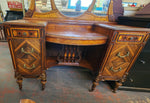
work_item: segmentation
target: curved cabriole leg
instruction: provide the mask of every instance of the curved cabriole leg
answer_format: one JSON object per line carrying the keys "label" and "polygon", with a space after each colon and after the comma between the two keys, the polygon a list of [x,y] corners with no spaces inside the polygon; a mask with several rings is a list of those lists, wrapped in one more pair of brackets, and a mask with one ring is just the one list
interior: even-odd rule
{"label": "curved cabriole leg", "polygon": [[41,78],[42,90],[46,89],[45,88],[45,85],[47,81],[46,80],[46,73],[45,72],[41,74]]}
{"label": "curved cabriole leg", "polygon": [[112,90],[115,94],[118,89],[120,85],[121,86],[122,86],[122,82],[118,81],[116,81],[115,84],[115,86],[113,90]]}
{"label": "curved cabriole leg", "polygon": [[18,76],[17,78],[17,82],[19,86],[19,89],[22,90],[22,86],[23,78],[22,76]]}

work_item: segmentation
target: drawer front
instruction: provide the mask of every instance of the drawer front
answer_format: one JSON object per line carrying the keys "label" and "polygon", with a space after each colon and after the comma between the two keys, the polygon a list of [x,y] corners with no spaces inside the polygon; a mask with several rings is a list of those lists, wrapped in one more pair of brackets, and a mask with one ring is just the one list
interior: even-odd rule
{"label": "drawer front", "polygon": [[41,64],[42,63],[41,60],[41,47],[40,43],[41,44],[39,39],[13,39],[14,48],[14,52],[16,60],[17,70],[21,75],[39,75],[41,72],[42,67]]}
{"label": "drawer front", "polygon": [[115,77],[120,78],[123,76],[127,69],[130,63],[128,62],[118,62],[120,63],[116,62],[112,63],[113,62],[109,62],[109,64],[108,62],[104,69],[103,74],[103,76],[108,76],[114,77],[117,78]]}
{"label": "drawer front", "polygon": [[9,29],[11,30],[12,37],[17,37],[30,38],[39,38],[40,37],[39,33],[40,35],[39,30],[40,29],[32,28],[13,28]]}
{"label": "drawer front", "polygon": [[136,34],[132,34],[120,33],[117,38],[117,42],[142,42],[143,38],[144,38],[144,34],[138,34],[140,35]]}
{"label": "drawer front", "polygon": [[140,45],[123,45],[115,44],[113,47],[109,56],[104,67],[103,74],[103,76],[114,76],[118,78],[121,78],[124,74],[126,70],[127,70],[129,65],[138,51],[140,47]]}

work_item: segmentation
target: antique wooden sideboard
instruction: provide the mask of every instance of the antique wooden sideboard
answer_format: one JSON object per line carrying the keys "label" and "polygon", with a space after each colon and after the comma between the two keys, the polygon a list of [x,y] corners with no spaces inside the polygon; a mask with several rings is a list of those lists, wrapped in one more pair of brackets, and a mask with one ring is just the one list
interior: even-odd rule
{"label": "antique wooden sideboard", "polygon": [[[92,87],[90,91],[93,91],[100,81],[114,81],[115,85],[113,91],[115,92],[120,85],[124,82],[128,72],[149,38],[150,29],[146,29],[127,26],[117,25],[115,21],[118,15],[122,15],[122,7],[117,4],[121,4],[121,0],[108,0],[109,4],[107,13],[105,15],[99,16],[93,13],[93,8],[96,2],[96,0],[91,1],[91,3],[89,7],[84,13],[77,17],[69,17],[62,14],[57,8],[55,4],[54,0],[50,0],[52,9],[51,11],[44,13],[36,12],[35,0],[31,0],[30,8],[26,13],[25,19],[21,20],[17,20],[5,22],[4,25],[5,33],[7,36],[8,41],[15,72],[15,76],[20,89],[22,89],[22,84],[23,78],[41,78],[42,88],[44,90],[46,82],[46,70],[52,66],[61,65],[79,66],[87,68],[91,70],[95,79],[93,83]],[[116,4],[117,6],[113,6]]]}

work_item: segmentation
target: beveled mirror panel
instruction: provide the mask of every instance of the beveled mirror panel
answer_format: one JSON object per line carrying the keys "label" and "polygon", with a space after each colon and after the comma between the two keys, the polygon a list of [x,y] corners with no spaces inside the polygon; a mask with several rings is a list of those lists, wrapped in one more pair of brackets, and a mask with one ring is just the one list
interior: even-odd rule
{"label": "beveled mirror panel", "polygon": [[110,2],[110,0],[96,0],[96,2],[93,8],[92,13],[99,16],[106,16],[107,14]]}
{"label": "beveled mirror panel", "polygon": [[55,0],[55,3],[58,10],[64,15],[70,17],[74,17],[78,16],[82,14],[88,9],[91,4],[93,0]]}
{"label": "beveled mirror panel", "polygon": [[35,0],[36,10],[36,12],[41,12],[39,13],[46,12],[50,12],[48,11],[53,10],[51,8],[51,4],[50,0]]}

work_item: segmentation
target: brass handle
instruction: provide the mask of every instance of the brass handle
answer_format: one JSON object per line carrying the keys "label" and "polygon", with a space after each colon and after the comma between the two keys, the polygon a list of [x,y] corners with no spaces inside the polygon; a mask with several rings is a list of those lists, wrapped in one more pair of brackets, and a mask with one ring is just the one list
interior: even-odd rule
{"label": "brass handle", "polygon": [[118,70],[114,70],[112,66],[110,69],[110,70],[116,73],[117,72],[118,72],[122,70],[121,66]]}
{"label": "brass handle", "polygon": [[27,67],[25,63],[24,65],[24,68],[30,70],[35,68],[35,64],[34,63],[32,67]]}
{"label": "brass handle", "polygon": [[26,32],[23,32],[23,35],[26,36],[27,35]]}
{"label": "brass handle", "polygon": [[120,52],[116,55],[121,58],[125,58],[125,57],[129,56],[130,52],[127,52],[127,54],[122,56],[120,54]]}
{"label": "brass handle", "polygon": [[30,54],[34,52],[34,49],[32,47],[31,52],[28,52],[24,51],[24,48],[21,48],[21,52],[25,53],[26,54]]}

